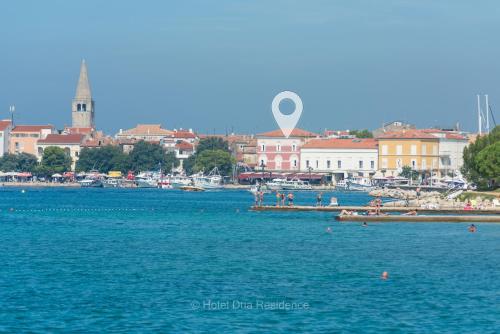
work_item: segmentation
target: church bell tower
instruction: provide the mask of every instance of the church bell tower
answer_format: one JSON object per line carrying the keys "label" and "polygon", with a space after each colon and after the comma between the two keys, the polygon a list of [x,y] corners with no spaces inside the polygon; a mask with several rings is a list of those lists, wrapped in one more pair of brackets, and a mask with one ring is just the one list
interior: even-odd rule
{"label": "church bell tower", "polygon": [[95,129],[94,118],[94,102],[92,98],[90,86],[88,76],[87,70],[87,66],[85,60],[82,60],[79,78],[75,96],[72,103],[72,127],[77,128],[90,128]]}

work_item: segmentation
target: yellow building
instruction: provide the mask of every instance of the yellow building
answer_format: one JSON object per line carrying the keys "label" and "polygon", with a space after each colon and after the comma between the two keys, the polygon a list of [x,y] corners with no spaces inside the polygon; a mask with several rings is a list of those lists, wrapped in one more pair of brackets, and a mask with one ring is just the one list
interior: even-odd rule
{"label": "yellow building", "polygon": [[411,129],[399,132],[391,132],[383,134],[378,137],[379,145],[379,169],[385,172],[385,176],[398,176],[404,166],[409,166],[413,169],[420,172],[425,171],[429,172],[432,170],[438,171],[439,167],[439,138],[425,132]]}

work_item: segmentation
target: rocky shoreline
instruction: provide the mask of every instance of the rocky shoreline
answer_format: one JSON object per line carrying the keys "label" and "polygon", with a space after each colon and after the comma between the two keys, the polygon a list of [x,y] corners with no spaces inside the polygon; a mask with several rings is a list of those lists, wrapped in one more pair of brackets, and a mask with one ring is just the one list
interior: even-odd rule
{"label": "rocky shoreline", "polygon": [[421,192],[417,197],[417,192],[413,190],[405,190],[396,188],[398,189],[378,189],[372,190],[369,194],[375,197],[394,198],[396,200],[384,203],[384,206],[393,206],[397,207],[404,206],[417,207],[429,209],[440,209],[438,208],[457,209],[464,208],[468,201],[470,200],[474,209],[491,209],[497,207],[500,203],[497,195],[496,199],[485,198],[488,196],[481,196],[480,194],[475,197],[465,200],[461,200],[461,194],[467,194],[467,192],[444,194],[435,191]]}

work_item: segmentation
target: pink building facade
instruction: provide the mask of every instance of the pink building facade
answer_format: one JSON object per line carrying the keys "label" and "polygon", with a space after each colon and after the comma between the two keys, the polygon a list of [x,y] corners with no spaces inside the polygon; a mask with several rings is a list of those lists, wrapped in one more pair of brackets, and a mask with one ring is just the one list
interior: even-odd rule
{"label": "pink building facade", "polygon": [[300,147],[309,140],[309,139],[319,137],[319,135],[311,132],[295,128],[287,139],[279,129],[257,135],[257,147],[256,151],[258,158],[256,170],[279,171],[289,171],[287,172],[299,171],[300,167]]}

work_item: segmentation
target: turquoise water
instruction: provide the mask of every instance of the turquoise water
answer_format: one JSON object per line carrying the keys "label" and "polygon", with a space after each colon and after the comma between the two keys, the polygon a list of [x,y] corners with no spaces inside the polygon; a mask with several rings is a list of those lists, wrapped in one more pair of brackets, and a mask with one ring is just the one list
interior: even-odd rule
{"label": "turquoise water", "polygon": [[[329,213],[280,213],[247,211],[253,199],[250,193],[243,191],[188,193],[161,190],[81,189],[28,189],[23,194],[20,189],[0,188],[0,332],[75,332],[254,333],[258,332],[307,333],[498,333],[500,313],[500,225],[478,224],[478,233],[467,233],[467,224],[371,224],[365,228],[356,223],[336,223]],[[337,194],[341,204],[365,204],[369,198],[364,194]],[[296,196],[296,203],[314,203],[314,194],[301,193]],[[379,279],[383,271],[389,271],[389,280]],[[267,202],[272,203],[275,197],[268,194]],[[327,227],[332,227],[332,233],[324,232]]]}

